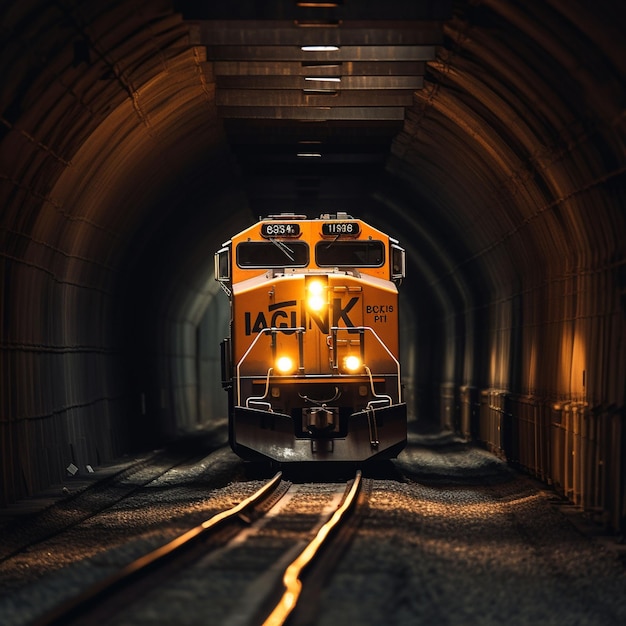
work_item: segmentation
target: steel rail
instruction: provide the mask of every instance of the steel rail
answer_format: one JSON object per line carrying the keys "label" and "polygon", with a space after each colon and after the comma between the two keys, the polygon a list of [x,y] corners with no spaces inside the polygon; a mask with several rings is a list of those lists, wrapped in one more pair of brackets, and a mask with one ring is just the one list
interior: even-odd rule
{"label": "steel rail", "polygon": [[332,531],[340,524],[356,502],[361,487],[362,473],[359,469],[352,484],[343,502],[325,524],[319,530],[316,536],[305,548],[300,554],[286,569],[282,579],[285,590],[280,600],[263,623],[263,626],[280,626],[284,624],[296,606],[302,589],[302,583],[300,576],[303,571],[315,558]]}
{"label": "steel rail", "polygon": [[123,568],[93,585],[81,593],[65,602],[33,622],[33,626],[48,626],[54,624],[67,623],[67,621],[77,619],[81,612],[93,606],[93,602],[103,598],[139,576],[153,566],[162,564],[166,560],[204,535],[224,523],[235,518],[264,500],[276,489],[282,478],[282,472],[278,472],[274,477],[259,490],[230,509],[217,514],[167,543],[130,563]]}

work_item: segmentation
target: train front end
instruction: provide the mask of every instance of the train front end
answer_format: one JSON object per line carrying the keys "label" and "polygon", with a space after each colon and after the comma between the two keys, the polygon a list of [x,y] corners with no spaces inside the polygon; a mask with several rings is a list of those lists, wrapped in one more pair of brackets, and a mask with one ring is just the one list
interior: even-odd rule
{"label": "train front end", "polygon": [[229,393],[229,432],[232,449],[246,460],[268,459],[278,463],[320,461],[361,461],[396,457],[406,444],[406,405],[403,401],[399,363],[398,300],[397,286],[404,274],[404,251],[390,237],[359,220],[340,214],[312,220],[288,214],[265,219],[234,237],[216,255],[216,275],[231,300],[231,335],[222,344],[223,385]]}

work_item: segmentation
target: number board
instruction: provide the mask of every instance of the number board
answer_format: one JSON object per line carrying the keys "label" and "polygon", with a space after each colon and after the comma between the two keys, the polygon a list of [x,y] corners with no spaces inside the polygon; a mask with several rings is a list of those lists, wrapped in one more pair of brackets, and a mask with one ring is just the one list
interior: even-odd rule
{"label": "number board", "polygon": [[261,226],[261,235],[266,238],[283,237],[296,237],[300,236],[300,225],[297,223],[289,223],[273,222],[271,223],[263,223]]}
{"label": "number board", "polygon": [[335,237],[343,235],[350,236],[358,236],[360,232],[360,227],[358,222],[347,222],[336,221],[332,222],[326,222],[322,224],[322,235]]}

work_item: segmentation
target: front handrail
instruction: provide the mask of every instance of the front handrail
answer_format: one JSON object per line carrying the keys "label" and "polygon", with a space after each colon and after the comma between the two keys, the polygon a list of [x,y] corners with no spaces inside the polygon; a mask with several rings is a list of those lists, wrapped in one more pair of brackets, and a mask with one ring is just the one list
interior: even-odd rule
{"label": "front handrail", "polygon": [[273,368],[269,367],[267,372],[266,379],[265,388],[264,392],[262,396],[253,396],[246,398],[246,408],[249,408],[251,402],[259,404],[263,404],[268,406],[270,411],[272,410],[271,403],[267,402],[263,402],[267,397],[269,392],[270,382],[270,378]]}
{"label": "front handrail", "polygon": [[402,403],[401,382],[400,363],[382,340],[374,330],[372,327],[366,326],[362,326],[342,327],[334,326],[330,328],[336,340],[336,335],[338,331],[361,331],[359,332],[370,331],[375,338],[395,364],[397,372],[398,402]]}
{"label": "front handrail", "polygon": [[[299,334],[299,345],[302,339],[301,333],[305,332],[305,327],[271,327],[261,329],[237,364],[236,367],[236,383],[237,395],[236,402],[237,406],[241,406],[241,375],[240,370],[242,365],[259,340],[262,335],[273,334],[280,332],[295,332]],[[343,327],[333,326],[329,329],[336,341],[337,332],[350,332],[358,331],[362,333],[366,331],[370,332],[386,352],[395,365],[397,377],[397,383],[398,403],[402,402],[401,376],[400,371],[400,363],[372,327],[366,326],[359,326]],[[337,353],[335,349],[335,359]],[[302,353],[300,356],[302,360]]]}
{"label": "front handrail", "polygon": [[262,335],[267,334],[274,334],[278,332],[296,332],[301,333],[305,331],[305,327],[270,327],[261,329],[237,364],[236,366],[236,370],[237,406],[241,406],[241,379],[240,370],[241,366]]}

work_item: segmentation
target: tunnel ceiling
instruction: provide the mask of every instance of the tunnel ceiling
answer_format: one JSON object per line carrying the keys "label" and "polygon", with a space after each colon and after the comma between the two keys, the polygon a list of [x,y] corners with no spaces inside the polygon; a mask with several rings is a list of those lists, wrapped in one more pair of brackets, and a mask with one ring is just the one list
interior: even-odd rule
{"label": "tunnel ceiling", "polygon": [[[292,1],[205,3],[184,0],[32,1],[3,4],[0,104],[0,185],[6,258],[48,274],[57,284],[86,286],[109,298],[136,258],[146,273],[154,262],[165,266],[178,290],[177,271],[193,282],[186,268],[198,268],[198,281],[207,281],[206,265],[195,261],[259,215],[288,211],[312,214],[343,211],[368,219],[399,238],[407,248],[413,274],[424,281],[441,307],[473,307],[471,299],[544,281],[547,267],[555,277],[594,264],[610,268],[623,253],[624,101],[626,58],[619,28],[625,22],[623,3],[606,0],[590,8],[586,2],[515,2],[510,0],[309,2]],[[332,50],[303,50],[302,46],[334,46]]]}
{"label": "tunnel ceiling", "polygon": [[[607,0],[591,10],[585,3],[488,0],[470,2],[386,1],[334,2],[297,2],[293,1],[206,3],[181,0],[94,2],[30,2],[6,3],[2,26],[4,78],[0,93],[4,211],[15,232],[34,230],[35,238],[53,224],[55,244],[47,244],[72,258],[90,257],[86,250],[109,250],[105,267],[113,269],[170,215],[220,189],[244,190],[251,216],[286,211],[315,213],[340,210],[375,219],[416,246],[412,257],[424,271],[443,276],[479,261],[487,275],[495,264],[508,270],[485,280],[510,282],[536,256],[615,247],[623,220],[596,193],[601,184],[613,185],[623,173],[623,82],[625,58],[618,25],[624,21],[622,4]],[[303,45],[334,45],[337,51],[303,51]],[[598,210],[606,212],[607,220],[595,220]]]}
{"label": "tunnel ceiling", "polygon": [[201,11],[194,2],[176,4],[190,28],[192,42],[205,47],[215,88],[215,101],[231,147],[244,173],[247,191],[254,213],[261,215],[287,211],[319,213],[320,209],[330,212],[345,211],[358,215],[371,200],[371,179],[383,171],[394,137],[402,130],[406,108],[413,105],[415,91],[422,88],[426,61],[435,59],[435,45],[442,43],[442,21],[451,15],[450,3],[408,2],[396,0],[386,3],[383,20],[376,2],[270,2],[259,5],[205,5]]}

